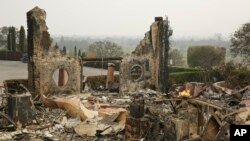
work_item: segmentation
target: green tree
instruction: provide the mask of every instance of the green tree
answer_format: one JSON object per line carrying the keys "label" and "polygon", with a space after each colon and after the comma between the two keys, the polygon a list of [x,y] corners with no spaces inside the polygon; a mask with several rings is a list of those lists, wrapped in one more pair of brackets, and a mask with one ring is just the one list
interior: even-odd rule
{"label": "green tree", "polygon": [[11,42],[10,38],[10,34],[8,34],[7,37],[7,47],[8,51],[12,51]]}
{"label": "green tree", "polygon": [[23,26],[20,27],[19,36],[19,43],[20,51],[22,52],[26,52],[26,49],[25,44],[26,46],[25,42],[26,36],[25,35],[25,31]]}
{"label": "green tree", "polygon": [[9,27],[8,40],[8,50],[11,51],[16,51],[16,31],[15,27]]}
{"label": "green tree", "polygon": [[63,46],[63,50],[62,51],[63,55],[66,55],[67,53],[67,51],[66,46]]}
{"label": "green tree", "polygon": [[2,46],[7,47],[8,39],[8,32],[9,30],[7,26],[4,26],[0,28],[0,48]]}
{"label": "green tree", "polygon": [[89,46],[88,51],[90,52],[94,52],[96,55],[96,57],[105,57],[103,58],[110,57],[119,57],[123,55],[123,51],[121,46],[113,42],[107,41],[99,41],[95,42],[90,45]]}
{"label": "green tree", "polygon": [[57,43],[56,43],[54,47],[55,49],[59,49],[59,47]]}
{"label": "green tree", "polygon": [[82,52],[82,57],[83,59],[86,55],[85,52]]}
{"label": "green tree", "polygon": [[237,56],[242,56],[243,58],[243,62],[248,63],[250,62],[250,22],[249,22],[247,23],[246,23],[241,27],[232,35],[231,40],[230,50],[232,54],[236,57]]}
{"label": "green tree", "polygon": [[82,56],[81,51],[79,48],[78,53],[78,57],[81,57]]}
{"label": "green tree", "polygon": [[176,49],[174,49],[170,51],[169,56],[169,57],[172,61],[172,65],[177,66],[185,65],[184,64],[184,58],[180,50]]}
{"label": "green tree", "polygon": [[15,53],[16,49],[16,32],[15,27],[12,27],[11,30],[11,39],[12,51],[14,51]]}
{"label": "green tree", "polygon": [[224,64],[225,60],[226,49],[221,47],[207,46],[193,46],[195,47],[190,47],[188,48],[187,57],[187,62],[190,67],[201,67],[207,69],[211,68],[218,65]]}
{"label": "green tree", "polygon": [[77,47],[75,45],[74,50],[74,56],[77,57]]}

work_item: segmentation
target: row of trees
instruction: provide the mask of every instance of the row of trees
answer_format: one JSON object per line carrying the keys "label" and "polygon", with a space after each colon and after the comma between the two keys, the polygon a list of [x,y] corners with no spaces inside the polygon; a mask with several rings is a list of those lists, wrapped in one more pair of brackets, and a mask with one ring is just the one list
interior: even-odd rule
{"label": "row of trees", "polygon": [[27,40],[24,27],[22,26],[21,25],[20,30],[13,26],[9,27],[5,26],[0,28],[0,47],[5,47],[8,51],[12,51],[14,52],[18,51],[23,52],[27,52]]}
{"label": "row of trees", "polygon": [[[68,53],[67,54],[67,50],[66,46],[63,46],[63,47],[61,50],[57,43],[54,45],[54,49],[59,50],[61,51],[59,52],[63,55],[67,55]],[[77,56],[82,57],[80,48],[77,55],[77,48],[75,45],[74,52],[74,57],[79,57]]]}
{"label": "row of trees", "polygon": [[77,47],[75,45],[74,50],[74,57],[78,57],[83,58],[85,57],[85,52],[80,52],[82,51],[79,49],[77,54]]}
{"label": "row of trees", "polygon": [[[224,48],[217,48],[210,46],[198,46],[194,47],[189,47],[187,55],[187,62],[189,66],[193,67],[200,66],[205,67],[212,66],[220,64],[225,61],[225,52],[226,52]],[[5,47],[9,51],[16,51],[27,52],[27,43],[26,39],[25,30],[23,26],[21,26],[19,31],[16,27],[5,27],[0,27],[0,47]],[[232,35],[231,40],[230,51],[235,56],[240,56],[245,59],[242,61],[247,64],[249,64],[250,60],[250,23],[247,23],[242,26]],[[114,57],[121,56],[124,54],[121,46],[113,42],[109,41],[96,41],[88,46],[88,48],[85,52],[81,52],[81,49],[77,50],[77,48],[75,45],[74,52],[74,56],[79,56],[84,57],[82,56],[103,57]],[[184,61],[182,53],[178,49],[174,49],[170,52],[170,56],[173,65],[183,65]],[[66,54],[66,48],[64,45],[63,50],[64,54]]]}
{"label": "row of trees", "polygon": [[[111,57],[119,57],[123,55],[124,53],[121,46],[113,42],[109,41],[98,41],[89,45],[88,49],[84,52],[83,52],[75,46],[74,48],[73,55],[75,57],[90,57],[88,58],[95,57],[104,57],[102,58]],[[64,54],[67,54],[67,51],[66,46],[63,46],[63,48],[61,52]],[[56,42],[55,48],[58,48],[58,46]]]}
{"label": "row of trees", "polygon": [[[203,46],[198,45],[190,47],[189,46],[187,53],[187,64],[191,67],[199,67],[208,68],[213,66],[217,66],[224,63],[225,61],[226,49],[224,48],[218,48],[214,46]],[[115,43],[108,41],[95,41],[97,42],[90,43],[83,53],[75,46],[73,53],[74,56],[78,56],[93,57],[114,57],[121,56],[124,54],[121,47]],[[243,62],[249,65],[250,59],[250,23],[246,23],[241,27],[232,35],[231,39],[230,52],[235,56],[240,56],[244,58]],[[171,54],[169,54],[171,61],[170,63],[173,65],[181,66],[186,64],[184,57],[183,51],[176,49],[172,49],[169,53]],[[230,44],[222,44],[227,47]],[[218,41],[222,40],[218,38]]]}
{"label": "row of trees", "polygon": [[[190,47],[188,50],[187,61],[188,59],[188,65],[191,67],[199,67],[208,68],[217,65],[223,64],[225,60],[226,49],[224,48],[219,48],[211,46],[198,46],[194,47]],[[118,57],[123,55],[122,47],[118,45],[115,43],[108,41],[98,41],[91,44],[86,52],[83,52],[75,46],[74,49],[74,56],[77,57],[90,57],[88,58],[95,57],[104,57],[102,58],[111,57]],[[171,59],[171,64],[177,66],[183,65],[185,64],[183,55],[180,50],[176,49],[172,49],[169,53],[169,55]],[[63,50],[64,54],[66,54],[66,48],[64,45]]]}

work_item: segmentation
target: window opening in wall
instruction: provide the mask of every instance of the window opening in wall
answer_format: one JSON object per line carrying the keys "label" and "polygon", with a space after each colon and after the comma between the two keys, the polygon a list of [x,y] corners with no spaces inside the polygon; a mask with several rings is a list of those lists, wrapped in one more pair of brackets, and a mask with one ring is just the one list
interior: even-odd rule
{"label": "window opening in wall", "polygon": [[135,81],[139,81],[142,76],[143,71],[142,73],[143,70],[141,66],[137,64],[135,65],[133,65],[130,70],[130,75],[132,80]]}
{"label": "window opening in wall", "polygon": [[56,69],[53,74],[53,76],[52,76],[54,81],[57,86],[61,87],[66,85],[68,81],[69,75],[68,77],[68,73],[65,69],[61,68],[62,69]]}

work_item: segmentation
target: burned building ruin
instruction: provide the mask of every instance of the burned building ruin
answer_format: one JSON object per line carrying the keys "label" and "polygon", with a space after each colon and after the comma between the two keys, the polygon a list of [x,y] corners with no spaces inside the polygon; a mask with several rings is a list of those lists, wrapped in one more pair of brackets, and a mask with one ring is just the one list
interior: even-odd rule
{"label": "burned building ruin", "polygon": [[[46,12],[38,7],[36,7],[27,13],[28,31],[28,87],[32,94],[35,95],[46,94],[44,95],[63,93],[68,94],[79,93],[82,88],[81,80],[82,73],[81,60],[79,58],[69,57],[60,53],[60,50],[52,47],[51,42],[50,35],[48,31],[48,27],[46,25]],[[136,48],[132,55],[123,59],[120,68],[120,93],[122,94],[135,92],[140,89],[145,88],[150,88],[162,92],[166,92],[168,76],[168,60],[169,38],[172,34],[172,30],[170,28],[168,19],[163,20],[163,17],[156,17],[154,23],[150,26],[150,30],[146,33],[144,38]],[[52,81],[56,71],[58,78],[58,82]]]}
{"label": "burned building ruin", "polygon": [[162,17],[156,17],[155,20],[150,27],[150,31],[147,32],[144,37],[136,48],[132,55],[123,59],[121,64],[120,73],[120,92],[124,94],[125,93],[132,93],[137,91],[140,89],[149,88],[154,89],[161,92],[166,92],[167,87],[168,73],[168,60],[169,42],[169,38],[172,34],[172,31],[169,26],[169,22],[167,18],[164,21]]}
{"label": "burned building ruin", "polygon": [[[22,80],[5,80],[5,94],[0,94],[0,140],[18,139],[27,140],[39,139],[44,140],[118,140],[140,141],[143,140],[152,141],[178,141],[182,140],[189,141],[212,141],[229,140],[229,128],[230,124],[250,124],[250,85],[240,90],[234,90],[224,87],[223,82],[217,82],[213,84],[209,84],[194,82],[172,86],[168,90],[168,62],[169,38],[172,34],[168,20],[161,17],[156,17],[149,30],[136,48],[132,55],[124,58],[119,57],[113,58],[86,58],[80,59],[76,57],[70,57],[61,52],[58,48],[52,47],[51,39],[46,24],[46,12],[42,9],[36,7],[27,13],[28,33],[28,79]],[[119,79],[119,93],[110,93],[109,89],[117,78],[114,74],[115,68],[115,64],[108,63],[107,79],[103,82],[106,91],[102,92],[91,89],[85,93],[81,93],[83,82],[87,84],[86,76],[82,82],[82,65],[84,61],[104,61],[116,60],[121,61]],[[10,123],[15,131],[8,132]],[[95,80],[100,84],[100,79]]]}
{"label": "burned building ruin", "polygon": [[[28,87],[30,91],[31,91],[33,95],[37,95],[44,94],[44,95],[61,93],[65,94],[74,93],[80,93],[81,85],[81,62],[78,58],[74,58],[66,56],[60,53],[60,50],[52,47],[51,44],[51,40],[46,23],[46,12],[38,7],[36,7],[27,13],[28,33]],[[53,76],[56,71],[60,76],[58,82],[53,81]]]}

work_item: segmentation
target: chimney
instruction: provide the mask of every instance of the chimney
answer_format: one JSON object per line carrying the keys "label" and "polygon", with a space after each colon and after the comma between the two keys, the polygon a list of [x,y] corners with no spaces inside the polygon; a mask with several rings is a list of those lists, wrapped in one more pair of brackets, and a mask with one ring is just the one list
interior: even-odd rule
{"label": "chimney", "polygon": [[110,86],[108,85],[112,84],[110,83],[114,81],[114,72],[115,64],[111,63],[108,63],[108,70],[107,75],[106,86],[107,90]]}

